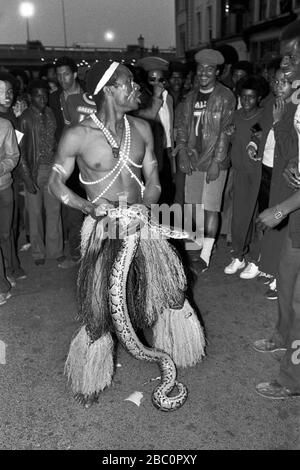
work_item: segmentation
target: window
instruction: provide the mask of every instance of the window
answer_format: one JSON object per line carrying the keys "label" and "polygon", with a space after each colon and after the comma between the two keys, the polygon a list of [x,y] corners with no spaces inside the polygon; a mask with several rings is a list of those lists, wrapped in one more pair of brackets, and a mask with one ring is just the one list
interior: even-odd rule
{"label": "window", "polygon": [[270,0],[269,11],[269,17],[272,18],[277,16],[277,9],[278,1],[276,0]]}
{"label": "window", "polygon": [[268,3],[267,0],[260,0],[259,5],[259,20],[261,21],[266,19],[267,17],[267,7]]}
{"label": "window", "polygon": [[300,9],[300,0],[294,0],[294,8],[296,9]]}
{"label": "window", "polygon": [[177,5],[178,9],[179,12],[185,10],[186,6],[186,4],[185,0],[176,0],[178,1]]}
{"label": "window", "polygon": [[185,25],[180,25],[178,29],[179,37],[179,55],[182,56],[185,54],[186,46],[186,36]]}
{"label": "window", "polygon": [[198,11],[196,14],[197,33],[197,37],[199,43],[200,42],[202,41],[202,17],[201,12]]}
{"label": "window", "polygon": [[280,13],[283,14],[290,13],[292,9],[292,0],[280,0]]}
{"label": "window", "polygon": [[207,37],[210,42],[213,36],[213,17],[212,6],[208,6],[210,7],[207,7],[207,27],[208,33]]}
{"label": "window", "polygon": [[246,15],[247,23],[247,25],[251,25],[256,22],[257,18],[255,16],[255,2],[254,0],[250,0],[249,3],[248,11],[248,15]]}
{"label": "window", "polygon": [[243,32],[244,24],[245,19],[244,14],[243,12],[237,12],[236,15],[235,29],[234,33],[239,34]]}

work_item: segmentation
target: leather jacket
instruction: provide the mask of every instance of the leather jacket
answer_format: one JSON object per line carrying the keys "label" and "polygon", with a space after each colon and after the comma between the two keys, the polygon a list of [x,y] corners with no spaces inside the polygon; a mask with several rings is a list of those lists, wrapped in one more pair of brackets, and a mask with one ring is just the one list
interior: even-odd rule
{"label": "leather jacket", "polygon": [[[24,111],[20,117],[19,124],[19,129],[24,135],[20,143],[20,154],[21,154],[19,166],[19,174],[25,183],[32,181],[37,185],[37,181],[39,164],[39,126],[33,109],[30,107]],[[56,123],[54,115],[51,109],[48,106],[45,111],[52,120]]]}
{"label": "leather jacket", "polygon": [[196,147],[196,138],[193,120],[194,107],[197,100],[198,89],[194,90],[187,95],[182,105],[180,115],[177,121],[176,144],[175,155],[183,148],[188,152],[180,152],[178,161],[180,170],[185,172],[183,168],[191,167],[195,171],[207,171],[212,161],[217,162],[220,170],[224,170],[229,167],[229,163],[228,149],[230,138],[225,132],[226,127],[231,124],[236,106],[236,99],[232,91],[217,81],[213,91],[208,100],[205,113],[202,134],[203,138],[201,154],[199,154]]}
{"label": "leather jacket", "polygon": [[11,186],[12,182],[12,175],[11,173],[18,164],[19,156],[19,152],[16,138],[14,130],[12,125],[9,120],[0,117],[0,191],[5,189]]}

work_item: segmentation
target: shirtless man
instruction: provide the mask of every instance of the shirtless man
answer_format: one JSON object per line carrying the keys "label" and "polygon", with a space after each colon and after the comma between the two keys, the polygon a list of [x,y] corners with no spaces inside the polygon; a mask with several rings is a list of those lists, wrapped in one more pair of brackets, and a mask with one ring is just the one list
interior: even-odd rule
{"label": "shirtless man", "polygon": [[[153,140],[149,124],[141,119],[125,115],[139,106],[139,86],[134,82],[132,73],[122,64],[114,62],[107,66],[102,62],[93,67],[87,78],[87,87],[97,105],[97,112],[80,123],[67,129],[61,138],[49,183],[49,190],[65,204],[81,210],[87,215],[82,230],[82,257],[78,280],[79,317],[84,325],[72,342],[66,364],[66,370],[71,381],[75,398],[87,408],[98,399],[99,393],[111,383],[113,372],[113,342],[111,334],[114,330],[109,309],[109,275],[120,240],[109,237],[104,240],[103,232],[106,223],[110,221],[110,208],[117,207],[126,200],[129,205],[150,206],[158,201],[161,190],[158,176],[157,163],[153,150]],[[185,298],[186,282],[182,266],[174,251],[164,239],[151,242],[151,248],[141,240],[134,262],[137,267],[129,277],[127,285],[127,302],[133,329],[159,325],[160,318],[164,315],[171,315],[175,308],[179,318],[189,330],[191,337],[191,349],[185,357],[185,338],[177,342],[173,331],[163,333],[154,345],[174,356],[180,355],[179,365],[185,366],[194,364],[200,360],[203,354],[204,339],[200,324]],[[65,184],[74,169],[75,159],[80,171],[80,179],[87,192],[88,200],[82,198],[72,192]],[[169,335],[174,335],[177,350],[170,350],[159,341],[169,341]],[[180,324],[179,332],[184,331]],[[163,268],[156,269],[162,263]],[[190,314],[187,318],[187,307]]]}
{"label": "shirtless man", "polygon": [[[153,140],[150,127],[146,121],[132,116],[127,116],[131,132],[131,147],[130,158],[135,165],[129,164],[130,171],[120,172],[112,185],[108,186],[119,171],[113,171],[120,156],[113,157],[112,145],[100,129],[97,123],[90,117],[66,130],[60,141],[56,157],[56,165],[50,178],[49,185],[50,191],[64,203],[93,216],[98,206],[109,201],[117,202],[120,197],[127,197],[128,203],[143,203],[148,206],[158,201],[161,191],[158,176],[156,159],[153,152]],[[120,64],[103,87],[94,97],[97,107],[96,117],[103,123],[108,132],[118,145],[118,150],[125,143],[126,133],[124,119],[125,113],[137,109],[139,105],[139,86],[134,82],[131,72],[124,66]],[[100,180],[99,184],[87,184],[85,187],[89,201],[78,196],[64,184],[74,169],[75,159],[80,169],[81,180],[90,182]],[[98,74],[96,66],[91,72],[89,83],[92,87],[92,83],[101,73],[100,67]],[[142,189],[141,170],[145,180],[145,188],[142,195]],[[111,172],[111,178],[104,178]],[[132,173],[136,176],[133,183]]]}

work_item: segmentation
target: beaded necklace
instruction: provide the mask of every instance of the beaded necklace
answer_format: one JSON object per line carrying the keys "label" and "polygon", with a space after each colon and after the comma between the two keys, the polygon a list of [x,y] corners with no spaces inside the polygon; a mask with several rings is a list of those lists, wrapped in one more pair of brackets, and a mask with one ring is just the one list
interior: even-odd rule
{"label": "beaded necklace", "polygon": [[[94,112],[91,116],[94,122],[100,129],[103,133],[112,149],[112,151],[114,158],[118,158],[119,157],[120,147],[110,132],[104,125],[97,117]],[[124,114],[125,130],[125,138],[124,147],[126,147],[126,139],[131,136],[127,134],[130,133],[130,126],[126,126],[126,121],[128,125],[128,121],[125,115]],[[120,144],[120,146],[123,138],[123,130],[122,133]]]}
{"label": "beaded necklace", "polygon": [[80,173],[79,178],[82,183],[86,185],[93,185],[98,184],[104,181],[110,177],[112,177],[111,181],[95,199],[90,202],[94,203],[97,202],[111,187],[122,172],[124,168],[128,170],[132,178],[134,178],[141,187],[141,193],[142,197],[145,187],[145,186],[133,172],[127,163],[129,163],[138,168],[142,168],[142,165],[139,165],[132,161],[129,157],[131,145],[131,130],[129,122],[126,115],[124,115],[125,137],[123,146],[119,148],[117,143],[114,138],[109,131],[97,117],[94,113],[90,115],[94,123],[98,126],[105,136],[107,140],[113,149],[118,148],[118,156],[120,156],[117,163],[112,170],[103,177],[97,180],[93,181],[84,181]]}

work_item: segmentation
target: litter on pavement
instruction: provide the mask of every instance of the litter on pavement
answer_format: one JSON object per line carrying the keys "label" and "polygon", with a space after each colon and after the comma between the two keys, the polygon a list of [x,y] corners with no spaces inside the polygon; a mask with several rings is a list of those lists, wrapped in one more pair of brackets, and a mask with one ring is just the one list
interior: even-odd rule
{"label": "litter on pavement", "polygon": [[7,346],[5,342],[1,340],[0,341],[0,364],[5,365],[6,363],[6,346]]}
{"label": "litter on pavement", "polygon": [[123,401],[130,401],[135,404],[139,407],[143,398],[143,393],[138,391],[135,391],[127,398]]}

